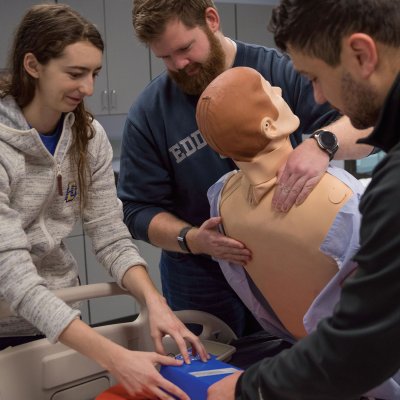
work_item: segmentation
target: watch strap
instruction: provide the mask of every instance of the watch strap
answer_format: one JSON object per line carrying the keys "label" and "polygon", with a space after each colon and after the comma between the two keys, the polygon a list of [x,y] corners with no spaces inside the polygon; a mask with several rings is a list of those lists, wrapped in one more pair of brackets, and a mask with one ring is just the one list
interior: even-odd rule
{"label": "watch strap", "polygon": [[310,138],[313,138],[317,143],[321,150],[325,151],[328,155],[329,157],[329,161],[332,161],[339,147],[337,140],[335,147],[331,148],[324,146],[320,139],[319,140],[319,135],[323,132],[327,132],[335,136],[334,133],[333,133],[329,131],[320,130],[316,131],[310,135]]}
{"label": "watch strap", "polygon": [[177,237],[177,240],[180,247],[183,251],[188,253],[192,253],[188,245],[186,238],[187,233],[193,228],[195,228],[192,226],[184,226],[186,227],[182,228]]}

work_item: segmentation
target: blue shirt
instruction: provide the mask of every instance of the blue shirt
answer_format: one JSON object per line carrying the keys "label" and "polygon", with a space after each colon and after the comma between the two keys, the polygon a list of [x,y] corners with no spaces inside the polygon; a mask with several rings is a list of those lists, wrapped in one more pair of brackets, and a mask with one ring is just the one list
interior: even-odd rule
{"label": "blue shirt", "polygon": [[50,154],[54,155],[55,151],[61,135],[63,126],[64,116],[62,116],[57,124],[57,125],[53,133],[46,135],[39,132],[39,135],[43,143],[47,149],[50,153]]}

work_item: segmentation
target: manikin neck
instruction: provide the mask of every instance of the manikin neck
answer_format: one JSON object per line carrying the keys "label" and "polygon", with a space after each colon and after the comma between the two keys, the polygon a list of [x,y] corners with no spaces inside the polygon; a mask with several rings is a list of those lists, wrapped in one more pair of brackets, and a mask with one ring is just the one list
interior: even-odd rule
{"label": "manikin neck", "polygon": [[287,137],[278,142],[274,141],[273,150],[270,145],[261,153],[260,153],[249,162],[234,161],[246,177],[251,185],[253,186],[269,182],[271,181],[271,184],[275,183],[278,170],[286,161],[292,149],[293,151],[289,138]]}

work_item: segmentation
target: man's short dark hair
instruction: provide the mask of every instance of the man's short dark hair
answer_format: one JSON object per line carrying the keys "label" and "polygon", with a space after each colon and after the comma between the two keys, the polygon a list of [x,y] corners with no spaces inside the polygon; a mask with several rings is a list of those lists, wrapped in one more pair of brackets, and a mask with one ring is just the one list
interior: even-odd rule
{"label": "man's short dark hair", "polygon": [[134,28],[136,35],[141,42],[148,44],[152,41],[159,38],[163,33],[168,22],[174,19],[177,19],[185,24],[189,28],[193,28],[196,26],[204,27],[206,24],[205,12],[208,7],[216,8],[213,0],[133,0],[132,19]]}
{"label": "man's short dark hair", "polygon": [[332,66],[338,65],[340,61],[341,45],[343,37],[359,31],[370,36],[375,40],[391,47],[400,47],[400,0],[281,0],[280,5],[274,8],[269,26],[269,30],[274,34],[276,45],[286,52],[288,44],[293,48],[311,56],[319,58]]}

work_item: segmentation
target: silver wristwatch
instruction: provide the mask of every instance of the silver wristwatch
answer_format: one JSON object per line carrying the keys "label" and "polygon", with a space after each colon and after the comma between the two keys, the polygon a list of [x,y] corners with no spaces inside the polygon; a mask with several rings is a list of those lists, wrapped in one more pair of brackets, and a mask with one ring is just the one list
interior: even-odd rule
{"label": "silver wristwatch", "polygon": [[328,153],[330,162],[332,160],[339,147],[339,144],[337,138],[335,134],[329,131],[325,130],[319,130],[311,134],[310,138],[314,138],[321,149]]}

